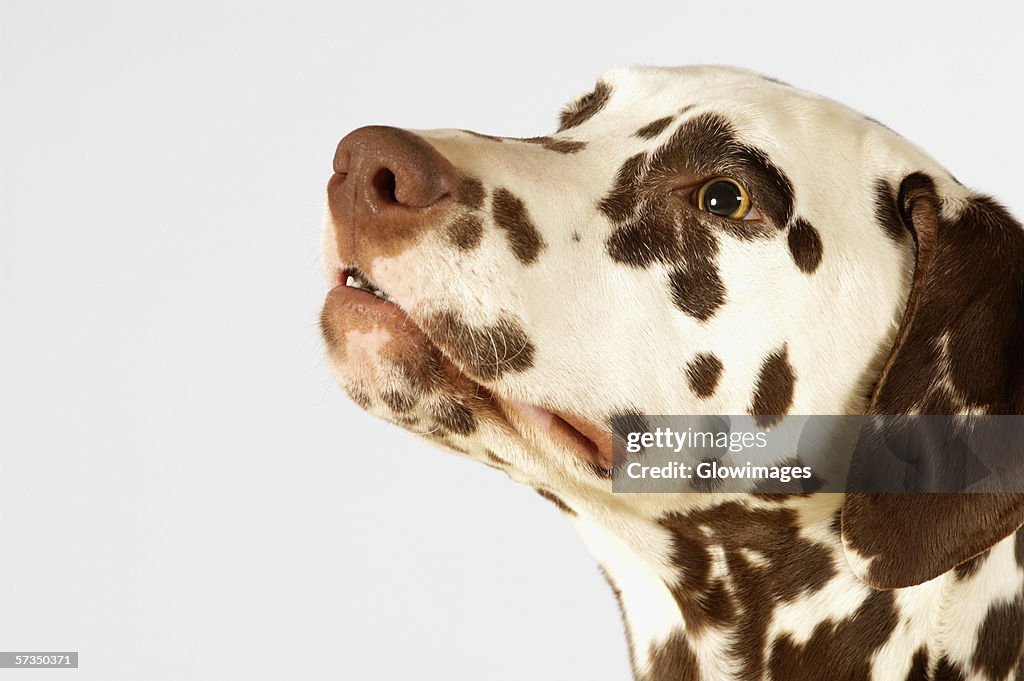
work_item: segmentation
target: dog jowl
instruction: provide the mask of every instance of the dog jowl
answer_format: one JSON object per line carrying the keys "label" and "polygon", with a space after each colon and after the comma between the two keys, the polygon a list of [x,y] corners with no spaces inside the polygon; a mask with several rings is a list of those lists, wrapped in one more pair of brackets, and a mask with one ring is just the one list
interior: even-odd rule
{"label": "dog jowl", "polygon": [[360,128],[339,142],[328,187],[323,249],[331,288],[320,320],[332,368],[345,391],[363,408],[445,448],[503,470],[553,502],[578,529],[620,600],[637,679],[818,679],[826,672],[842,679],[1024,678],[1024,540],[1014,539],[1024,517],[1022,495],[614,494],[610,483],[612,418],[646,414],[749,414],[766,427],[785,414],[1023,414],[1024,405],[1024,231],[997,202],[962,186],[937,162],[879,123],[831,101],[743,70],[700,68],[614,70],[563,110],[556,133],[522,140],[457,130],[417,132],[385,127]]}

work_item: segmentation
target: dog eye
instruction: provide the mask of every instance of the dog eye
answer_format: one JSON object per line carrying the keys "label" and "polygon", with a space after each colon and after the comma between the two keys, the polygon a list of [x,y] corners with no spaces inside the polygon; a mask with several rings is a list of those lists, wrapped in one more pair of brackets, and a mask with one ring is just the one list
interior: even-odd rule
{"label": "dog eye", "polygon": [[735,180],[727,177],[718,177],[705,182],[699,189],[696,196],[696,204],[699,209],[718,216],[738,220],[746,218],[750,212],[751,204],[747,191]]}

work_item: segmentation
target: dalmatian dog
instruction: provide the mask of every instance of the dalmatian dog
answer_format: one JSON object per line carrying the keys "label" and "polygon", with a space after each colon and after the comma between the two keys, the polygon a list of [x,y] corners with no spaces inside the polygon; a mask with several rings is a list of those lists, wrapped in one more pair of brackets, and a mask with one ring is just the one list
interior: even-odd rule
{"label": "dalmatian dog", "polygon": [[320,323],[332,370],[357,405],[443,447],[501,470],[555,503],[578,530],[619,599],[636,679],[643,681],[749,679],[1024,680],[1024,494],[626,494],[613,492],[611,418],[625,414],[1024,415],[1024,230],[997,201],[966,188],[933,159],[890,129],[837,103],[748,71],[718,67],[616,69],[562,111],[555,134],[520,140],[456,130],[417,132],[369,126],[347,134],[337,147],[328,186],[323,248],[330,283]]}

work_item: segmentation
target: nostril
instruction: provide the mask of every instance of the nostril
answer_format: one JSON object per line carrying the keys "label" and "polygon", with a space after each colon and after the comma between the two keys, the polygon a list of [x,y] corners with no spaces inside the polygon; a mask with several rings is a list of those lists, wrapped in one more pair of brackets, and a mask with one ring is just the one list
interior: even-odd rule
{"label": "nostril", "polygon": [[400,203],[397,198],[396,191],[397,181],[394,173],[389,168],[383,168],[374,175],[372,181],[372,185],[376,195],[391,203]]}
{"label": "nostril", "polygon": [[424,139],[413,133],[395,128],[369,126],[351,132],[339,142],[333,162],[332,196],[337,211],[350,213],[365,206],[374,214],[374,218],[391,219],[382,214],[397,216],[406,212],[430,208],[447,196],[457,175],[454,166]]}

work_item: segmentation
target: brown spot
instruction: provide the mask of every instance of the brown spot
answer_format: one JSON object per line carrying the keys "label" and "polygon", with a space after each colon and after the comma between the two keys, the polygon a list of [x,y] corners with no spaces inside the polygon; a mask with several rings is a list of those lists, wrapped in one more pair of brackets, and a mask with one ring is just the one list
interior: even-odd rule
{"label": "brown spot", "polygon": [[553,493],[549,491],[537,488],[534,490],[541,496],[554,504],[564,513],[571,516],[575,516],[576,512],[566,504],[563,500]]}
{"label": "brown spot", "polygon": [[686,639],[685,634],[677,631],[672,633],[665,642],[660,645],[652,644],[649,651],[650,659],[650,669],[644,681],[701,681],[700,667],[696,656]]}
{"label": "brown spot", "polygon": [[722,362],[713,353],[700,353],[689,363],[686,369],[686,374],[689,386],[693,393],[701,398],[707,398],[714,394],[723,369]]}
{"label": "brown spot", "polygon": [[546,136],[521,139],[521,141],[529,143],[538,144],[546,149],[560,153],[567,154],[575,153],[587,147],[586,142],[582,141],[562,139],[558,139]]}
{"label": "brown spot", "polygon": [[461,402],[451,399],[445,398],[431,408],[431,414],[437,424],[445,430],[461,435],[469,435],[477,429],[477,421],[471,409]]}
{"label": "brown spot", "polygon": [[774,425],[787,414],[793,401],[796,377],[793,368],[788,359],[788,347],[784,346],[779,350],[775,351],[766,358],[761,367],[755,388],[752,404],[749,410],[759,428],[765,428]]}
{"label": "brown spot", "polygon": [[478,179],[470,177],[464,177],[457,186],[455,193],[456,201],[461,204],[472,210],[479,210],[483,205],[485,194],[485,190],[483,185]]}
{"label": "brown spot", "polygon": [[878,179],[875,183],[875,213],[876,219],[888,236],[899,243],[909,235],[909,231],[900,217],[896,204],[896,195],[888,181],[884,179]]}
{"label": "brown spot", "polygon": [[653,139],[662,133],[674,120],[674,116],[667,116],[653,121],[637,130],[634,134],[637,137],[644,139]]}
{"label": "brown spot", "polygon": [[962,669],[954,662],[944,656],[939,659],[932,681],[966,681]]}
{"label": "brown spot", "polygon": [[922,647],[915,653],[911,662],[911,666],[904,681],[930,681],[928,675],[928,656],[926,648]]}
{"label": "brown spot", "polygon": [[704,322],[711,318],[726,299],[726,289],[719,276],[717,266],[708,259],[695,259],[679,267],[669,274],[669,281],[673,302],[677,308],[700,321]]}
{"label": "brown spot", "polygon": [[823,250],[822,242],[818,231],[803,218],[798,218],[790,225],[787,238],[789,249],[794,261],[800,270],[808,274],[814,272],[821,261]]}
{"label": "brown spot", "polygon": [[646,154],[640,153],[627,159],[616,173],[611,190],[598,204],[599,209],[613,221],[621,222],[631,218],[637,207],[639,184],[647,158]]}
{"label": "brown spot", "polygon": [[414,405],[416,401],[411,395],[394,390],[389,390],[384,392],[381,396],[382,401],[395,412],[403,413],[409,411]]}
{"label": "brown spot", "polygon": [[1024,650],[1024,600],[1018,596],[1015,600],[991,605],[977,635],[977,644],[971,662],[974,671],[982,673],[989,679],[1004,679],[1018,662]]}
{"label": "brown spot", "polygon": [[576,243],[579,243],[581,239],[579,232],[573,232],[572,237],[572,241]]}
{"label": "brown spot", "polygon": [[558,132],[579,126],[591,118],[604,108],[611,96],[611,87],[600,80],[593,91],[579,98],[568,106],[561,112]]}
{"label": "brown spot", "polygon": [[524,371],[532,366],[535,348],[519,324],[508,318],[502,318],[496,324],[488,326],[471,326],[458,319],[451,313],[441,313],[425,320],[424,327],[429,336],[466,372],[482,380],[492,380],[504,374]]}
{"label": "brown spot", "polygon": [[492,211],[496,225],[504,231],[512,251],[522,264],[530,264],[536,260],[540,252],[546,245],[544,240],[532,222],[523,201],[516,197],[506,189],[500,188],[494,192],[492,203]]}
{"label": "brown spot", "polygon": [[477,215],[464,214],[456,217],[448,226],[448,237],[450,242],[458,248],[464,251],[468,251],[477,247],[481,242],[483,231],[482,221]]}
{"label": "brown spot", "polygon": [[771,648],[768,666],[771,679],[795,681],[821,679],[826,669],[828,678],[840,681],[860,681],[871,678],[871,659],[874,653],[885,644],[896,627],[898,620],[893,591],[873,591],[853,615],[837,622],[828,619],[816,626],[806,643],[798,643],[788,635],[776,639]]}

